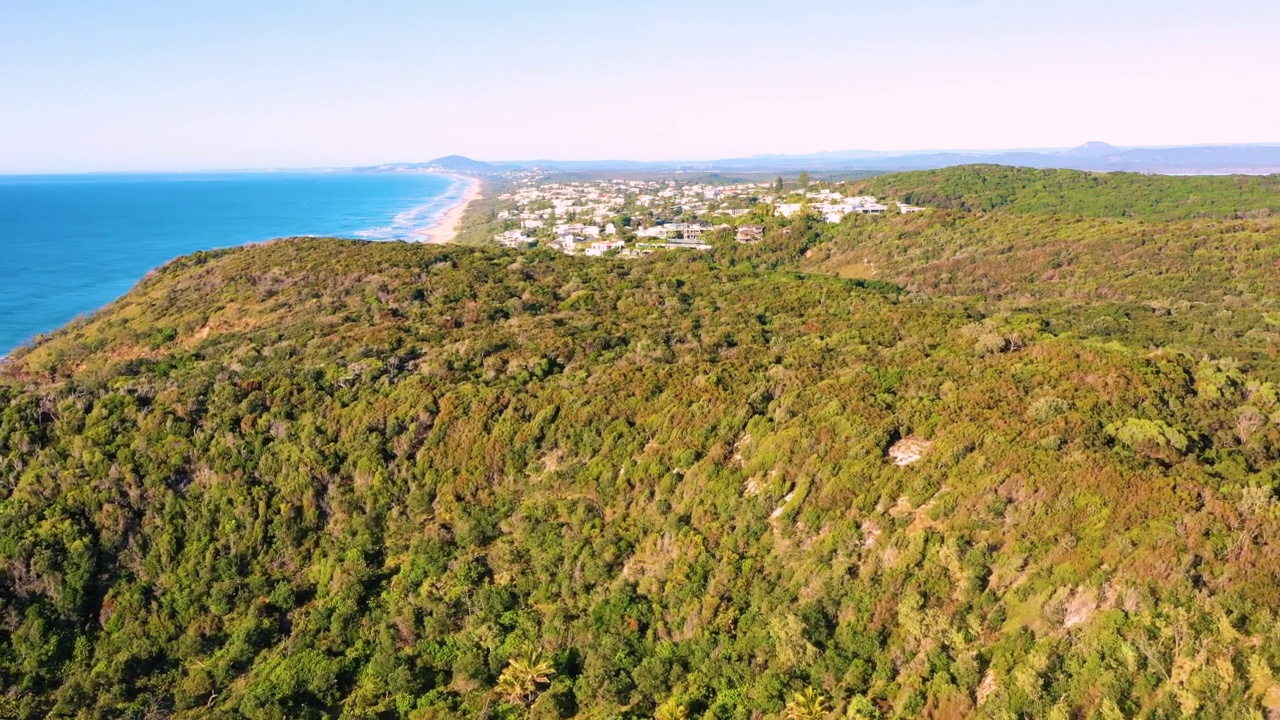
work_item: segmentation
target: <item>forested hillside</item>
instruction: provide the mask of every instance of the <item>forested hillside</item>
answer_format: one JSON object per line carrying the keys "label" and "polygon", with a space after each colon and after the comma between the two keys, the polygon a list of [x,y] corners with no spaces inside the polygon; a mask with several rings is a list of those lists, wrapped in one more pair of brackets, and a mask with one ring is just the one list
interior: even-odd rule
{"label": "forested hillside", "polygon": [[[1061,329],[1053,313],[990,306],[1006,296],[1186,303],[1207,292],[1272,302],[1271,254],[1232,264],[1249,245],[1274,254],[1273,227],[1181,226],[1221,268],[1207,279],[1150,270],[1160,291],[1064,269],[1076,291],[1022,288],[1031,271],[935,281],[912,272],[992,237],[1031,258],[1077,245],[1095,268],[1102,252],[1134,245],[1128,266],[1146,271],[1145,230],[1100,224],[1083,238],[1047,219],[1000,227],[935,212],[912,218],[848,221],[832,230],[776,219],[761,244],[624,262],[488,249],[301,239],[180,258],[112,306],[18,353],[0,372],[0,713],[21,717],[636,717],[1131,717],[1254,717],[1280,709],[1280,394],[1267,372],[1188,342],[1189,352]],[[796,263],[842,268],[863,250],[878,282],[796,272]]]}
{"label": "forested hillside", "polygon": [[1024,214],[1029,213],[1102,218],[1138,218],[1152,220],[1177,220],[1201,218],[1263,218],[1280,212],[1280,176],[1209,176],[1177,177],[1128,173],[1095,173],[1072,170],[1023,168],[995,165],[968,165],[935,170],[889,174],[854,183],[853,192],[894,198],[911,204],[953,210],[982,210]]}
{"label": "forested hillside", "polygon": [[1280,379],[1275,349],[1280,347],[1280,222],[1207,220],[1168,222],[939,211],[873,221],[856,220],[836,226],[813,225],[802,267],[847,277],[885,280],[934,298],[966,298],[988,313],[1030,310],[1052,322],[1056,332],[1071,332],[1084,337],[1118,340],[1140,348],[1172,347],[1188,353],[1235,357],[1265,367],[1269,377]]}

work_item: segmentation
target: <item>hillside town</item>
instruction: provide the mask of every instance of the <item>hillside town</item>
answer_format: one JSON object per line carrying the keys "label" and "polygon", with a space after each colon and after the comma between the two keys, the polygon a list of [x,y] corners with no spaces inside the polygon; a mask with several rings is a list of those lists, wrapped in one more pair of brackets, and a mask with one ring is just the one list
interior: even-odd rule
{"label": "hillside town", "polygon": [[790,218],[801,212],[812,212],[828,223],[840,223],[849,215],[879,216],[887,212],[913,213],[924,209],[900,203],[882,202],[872,196],[845,196],[837,188],[815,183],[785,187],[781,181],[724,183],[673,180],[628,180],[562,181],[530,174],[516,179],[512,188],[497,197],[500,209],[496,217],[506,229],[492,237],[497,244],[515,249],[544,245],[572,255],[637,257],[663,250],[707,250],[711,248],[704,235],[721,230],[742,244],[762,240],[767,219],[776,216]]}

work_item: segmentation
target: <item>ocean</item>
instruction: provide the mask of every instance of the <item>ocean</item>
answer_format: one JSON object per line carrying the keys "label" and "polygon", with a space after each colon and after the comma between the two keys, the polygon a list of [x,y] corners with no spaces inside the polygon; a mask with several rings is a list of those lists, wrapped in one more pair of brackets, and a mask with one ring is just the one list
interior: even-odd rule
{"label": "ocean", "polygon": [[333,236],[382,240],[414,239],[414,231],[429,227],[461,199],[467,185],[455,178],[424,173],[260,172],[254,173],[40,176],[0,176],[0,355],[83,314],[90,313],[128,291],[148,271],[179,255],[291,236]]}

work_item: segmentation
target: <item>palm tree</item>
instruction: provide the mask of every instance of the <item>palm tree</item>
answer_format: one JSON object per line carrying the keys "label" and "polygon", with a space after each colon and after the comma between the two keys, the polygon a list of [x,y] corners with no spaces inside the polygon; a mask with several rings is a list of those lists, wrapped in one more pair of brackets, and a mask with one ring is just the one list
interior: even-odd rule
{"label": "palm tree", "polygon": [[787,704],[784,711],[785,717],[789,720],[823,720],[831,712],[831,707],[826,697],[809,686],[804,691],[795,693]]}
{"label": "palm tree", "polygon": [[657,720],[688,720],[688,711],[685,706],[677,702],[675,698],[670,698],[656,709],[654,718]]}
{"label": "palm tree", "polygon": [[531,705],[538,695],[540,686],[546,685],[555,672],[550,662],[543,658],[540,649],[534,648],[523,654],[511,659],[507,667],[500,676],[495,690],[513,704],[525,706]]}

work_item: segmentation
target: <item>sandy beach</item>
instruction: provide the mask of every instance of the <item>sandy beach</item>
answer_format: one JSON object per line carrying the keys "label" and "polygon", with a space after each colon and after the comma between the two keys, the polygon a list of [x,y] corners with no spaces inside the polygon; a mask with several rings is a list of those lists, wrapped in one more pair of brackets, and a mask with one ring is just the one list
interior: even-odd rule
{"label": "sandy beach", "polygon": [[422,237],[422,242],[430,244],[444,244],[450,242],[456,237],[458,225],[470,204],[481,197],[480,192],[481,185],[480,181],[473,178],[461,178],[470,184],[460,202],[452,208],[432,227],[417,231],[415,234]]}

